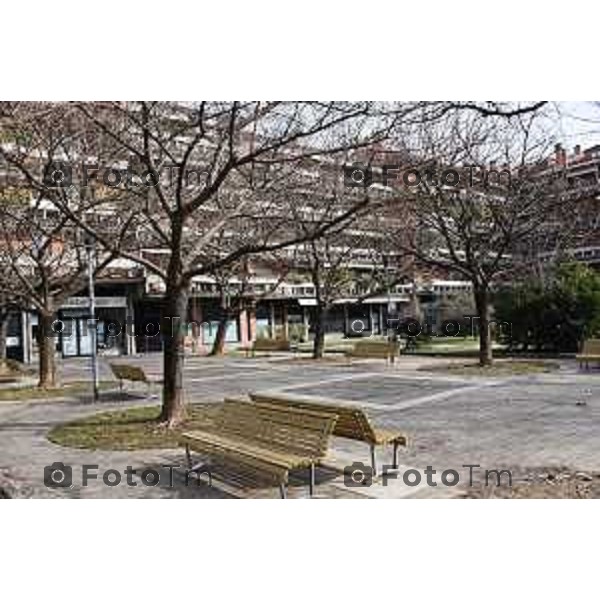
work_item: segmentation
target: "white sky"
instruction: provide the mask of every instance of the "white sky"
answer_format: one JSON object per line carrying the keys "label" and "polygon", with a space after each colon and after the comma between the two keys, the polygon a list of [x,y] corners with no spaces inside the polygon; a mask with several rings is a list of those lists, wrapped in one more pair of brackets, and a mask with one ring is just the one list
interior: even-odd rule
{"label": "white sky", "polygon": [[558,138],[569,151],[577,144],[581,144],[584,149],[589,146],[596,144],[600,144],[600,101],[561,101],[553,103],[553,110],[556,115],[556,120],[558,129],[557,134]]}

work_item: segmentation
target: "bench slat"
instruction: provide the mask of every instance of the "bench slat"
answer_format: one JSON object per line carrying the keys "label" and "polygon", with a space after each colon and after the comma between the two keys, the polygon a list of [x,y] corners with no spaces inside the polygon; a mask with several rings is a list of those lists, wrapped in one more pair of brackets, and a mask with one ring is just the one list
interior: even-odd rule
{"label": "bench slat", "polygon": [[123,364],[109,363],[110,368],[117,379],[121,380],[138,381],[146,383],[150,383],[150,382],[142,368],[133,365]]}
{"label": "bench slat", "polygon": [[398,463],[397,452],[399,446],[406,446],[407,442],[406,436],[398,432],[374,428],[369,421],[363,409],[336,404],[316,401],[313,397],[296,396],[291,394],[251,393],[250,398],[258,404],[265,405],[285,407],[289,410],[309,409],[327,414],[335,414],[337,418],[332,435],[367,442],[371,449],[371,466],[374,474],[376,470],[375,446],[380,445],[393,444],[393,466],[397,467]]}
{"label": "bench slat", "polygon": [[399,342],[369,340],[362,340],[355,343],[354,347],[347,353],[347,356],[361,358],[383,358],[387,360],[391,360],[398,354],[399,348]]}
{"label": "bench slat", "polygon": [[581,363],[586,362],[600,362],[600,339],[591,338],[584,341],[582,349],[580,353],[576,355],[576,360]]}
{"label": "bench slat", "polygon": [[292,407],[298,409],[313,410],[330,414],[334,414],[338,417],[333,430],[333,435],[378,445],[397,441],[402,444],[406,444],[406,438],[402,433],[374,428],[362,409],[337,404],[315,401],[314,398],[281,393],[276,395],[263,393],[249,393],[252,400],[260,404],[268,404]]}
{"label": "bench slat", "polygon": [[194,431],[181,434],[180,441],[188,446],[193,450],[201,454],[205,453],[215,455],[221,459],[228,459],[241,464],[246,468],[260,472],[261,476],[274,484],[287,483],[289,467],[289,461],[285,461],[279,457],[275,457],[274,454],[266,455],[261,448],[254,448],[249,445],[243,445],[238,441],[215,437],[205,436],[205,432]]}
{"label": "bench slat", "polygon": [[281,407],[265,406],[258,406],[248,402],[226,398],[219,425],[220,431],[224,434],[235,435],[253,442],[278,449],[287,450],[316,458],[324,456],[327,450],[329,436],[333,430],[336,419],[336,415],[325,415],[303,409],[297,410],[291,413]]}
{"label": "bench slat", "polygon": [[326,453],[329,439],[337,419],[336,415],[300,409],[292,409],[267,405],[262,405],[238,399],[226,399],[219,418],[211,430],[187,432],[180,435],[180,443],[198,452],[238,462],[248,469],[253,470],[270,479],[274,483],[287,484],[289,470],[294,468],[313,467]]}
{"label": "bench slat", "polygon": [[252,351],[289,351],[291,348],[289,340],[282,338],[273,339],[271,338],[259,338],[254,341],[252,347]]}

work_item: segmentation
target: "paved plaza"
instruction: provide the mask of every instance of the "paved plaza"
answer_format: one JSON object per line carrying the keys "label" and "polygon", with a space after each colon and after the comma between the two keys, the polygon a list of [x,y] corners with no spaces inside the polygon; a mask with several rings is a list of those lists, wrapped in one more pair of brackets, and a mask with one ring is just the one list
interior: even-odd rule
{"label": "paved plaza", "polygon": [[[432,498],[461,496],[468,485],[468,469],[462,465],[480,465],[482,469],[547,469],[559,466],[582,471],[600,471],[600,371],[579,372],[574,362],[564,361],[557,372],[507,377],[463,377],[417,370],[433,359],[402,358],[396,366],[386,367],[377,361],[316,363],[277,357],[252,359],[192,357],[186,360],[185,387],[188,402],[220,401],[226,396],[235,396],[257,390],[285,391],[363,407],[375,425],[405,432],[409,438],[408,448],[401,453],[400,477],[383,482],[379,477],[370,487],[346,488],[341,470],[355,461],[370,462],[367,444],[333,438],[329,459],[318,475],[318,497],[381,497]],[[128,464],[137,469],[184,464],[181,450],[149,450],[130,452],[89,451],[62,447],[51,443],[45,438],[52,426],[103,410],[158,403],[158,397],[129,396],[124,402],[111,392],[104,392],[100,404],[91,405],[88,397],[32,402],[0,402],[0,471],[15,481],[20,495],[34,497],[142,497],[155,498],[188,497],[218,498],[239,496],[239,492],[224,485],[186,485],[176,471],[172,486],[126,486],[108,487],[97,481],[67,490],[48,490],[43,483],[43,467],[57,461],[73,466],[74,484],[83,464],[98,464],[100,473],[109,468],[123,471]],[[401,474],[408,469],[423,470],[430,465],[437,471],[437,483],[443,470],[454,469],[461,474],[457,486],[427,486],[424,474],[421,484],[413,487],[404,484]],[[64,380],[80,380],[89,376],[89,362],[74,358],[61,364]],[[157,380],[161,375],[160,355],[127,359],[141,366]],[[290,497],[307,497],[306,483],[300,479],[290,489]],[[258,497],[277,497],[276,490],[260,490],[248,495]],[[388,450],[378,450],[378,464],[389,462]],[[102,379],[112,378],[104,360],[101,366]]]}

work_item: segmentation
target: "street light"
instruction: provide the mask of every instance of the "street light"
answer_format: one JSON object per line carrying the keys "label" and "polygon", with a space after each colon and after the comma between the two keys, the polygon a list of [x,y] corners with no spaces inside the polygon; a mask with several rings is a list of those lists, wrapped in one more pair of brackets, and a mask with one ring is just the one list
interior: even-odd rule
{"label": "street light", "polygon": [[[396,311],[396,305],[392,301],[391,294],[392,296],[391,283],[391,274],[393,267],[391,266],[389,257],[385,253],[382,257],[384,271],[385,281],[387,289],[387,310],[386,310],[388,325],[386,332],[388,339],[395,339],[396,333],[395,329],[393,329],[392,333],[389,332],[390,326],[390,316],[394,318]],[[382,325],[382,332],[383,330],[383,323]]]}
{"label": "street light", "polygon": [[97,341],[97,328],[95,314],[96,310],[95,301],[94,278],[95,264],[95,240],[91,235],[86,234],[84,241],[88,262],[88,284],[89,308],[91,325],[89,326],[91,338],[91,362],[93,390],[93,401],[95,402],[99,400],[98,383]]}

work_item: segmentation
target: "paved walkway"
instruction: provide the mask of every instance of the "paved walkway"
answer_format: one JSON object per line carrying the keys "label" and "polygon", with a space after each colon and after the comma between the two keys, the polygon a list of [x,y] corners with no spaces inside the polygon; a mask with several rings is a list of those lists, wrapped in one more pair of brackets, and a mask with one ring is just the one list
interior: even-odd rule
{"label": "paved walkway", "polygon": [[[411,442],[403,456],[398,478],[377,481],[370,487],[347,488],[339,472],[325,469],[319,473],[319,495],[326,497],[449,497],[460,495],[469,481],[469,469],[462,465],[481,465],[481,469],[473,468],[476,478],[484,469],[565,467],[584,470],[600,470],[600,372],[579,373],[573,363],[564,363],[557,373],[499,378],[457,377],[416,371],[425,359],[410,358],[391,368],[371,361],[352,365],[269,359],[222,359],[192,358],[187,360],[185,382],[188,401],[220,401],[226,395],[244,394],[252,390],[286,390],[308,395],[329,397],[339,402],[361,405],[377,425],[407,431]],[[182,474],[161,465],[183,465],[181,451],[173,450],[122,452],[91,451],[60,447],[47,441],[46,434],[54,425],[102,410],[123,408],[123,403],[103,402],[101,406],[89,404],[84,398],[70,398],[54,401],[22,403],[0,401],[0,477],[15,482],[20,495],[38,497],[187,497],[222,498],[240,494],[224,486],[186,485]],[[329,463],[340,470],[356,461],[369,462],[367,445],[334,438]],[[44,486],[44,467],[58,461],[73,466],[74,488],[55,491]],[[128,465],[136,469],[135,486],[125,485],[126,477],[122,474],[122,484],[110,488],[101,481],[101,474],[109,468],[123,472]],[[86,378],[88,362],[76,359],[63,363],[64,380]],[[83,464],[99,465],[100,478],[83,487],[79,484]],[[162,369],[158,355],[134,360],[158,378]],[[139,477],[143,469],[159,469],[162,481],[156,486],[145,486]],[[421,485],[411,487],[401,479],[408,468],[421,471]],[[441,472],[450,469],[458,471],[460,480],[457,486],[441,485]],[[438,472],[432,477],[439,485],[428,487],[423,470],[429,465]],[[290,497],[306,496],[305,485],[291,486]],[[274,490],[246,492],[254,497],[277,496]],[[128,406],[156,403],[156,399],[127,401]],[[387,461],[385,451],[378,455],[378,463]],[[103,377],[110,377],[105,363],[102,367]],[[163,485],[172,475],[173,486]]]}

